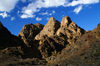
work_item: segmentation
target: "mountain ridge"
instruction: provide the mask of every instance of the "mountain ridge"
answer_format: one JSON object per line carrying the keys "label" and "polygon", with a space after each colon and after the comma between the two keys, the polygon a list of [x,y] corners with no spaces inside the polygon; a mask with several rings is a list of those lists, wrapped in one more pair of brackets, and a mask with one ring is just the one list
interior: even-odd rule
{"label": "mountain ridge", "polygon": [[[79,27],[75,22],[71,21],[70,17],[69,16],[65,16],[64,18],[63,16],[61,23],[53,17],[50,18],[46,25],[38,24],[40,23],[32,24],[33,23],[25,25],[24,25],[22,29],[17,36],[12,35],[7,29],[7,28],[4,27],[0,21],[0,58],[3,59],[4,59],[4,61],[0,60],[1,61],[4,63],[0,63],[0,65],[4,65],[3,64],[6,66],[10,65],[15,66],[22,65],[27,66],[27,64],[32,66],[36,65],[40,66],[39,65],[45,66],[43,65],[56,66],[90,66],[94,66],[94,64],[97,66],[99,65],[100,55],[100,44],[99,46],[100,40],[100,24],[98,24],[98,25],[94,30],[90,31],[86,31],[82,28]],[[6,55],[8,57],[7,60],[8,58],[9,63],[5,63],[6,59],[5,60]],[[10,60],[9,58],[12,58],[16,60],[16,59],[19,61],[14,61],[13,63],[13,60],[9,61]],[[25,61],[26,60],[28,61]]]}

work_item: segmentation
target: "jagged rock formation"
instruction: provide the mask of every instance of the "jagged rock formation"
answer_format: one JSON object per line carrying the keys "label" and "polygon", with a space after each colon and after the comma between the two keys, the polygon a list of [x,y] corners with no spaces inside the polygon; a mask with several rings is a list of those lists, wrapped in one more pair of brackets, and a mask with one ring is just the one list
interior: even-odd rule
{"label": "jagged rock formation", "polygon": [[[34,48],[37,48],[39,50],[42,56],[42,58],[47,58],[47,57],[52,55],[52,52],[54,54],[55,53],[56,54],[60,52],[63,48],[66,48],[64,47],[68,44],[72,44],[73,43],[85,33],[85,30],[79,27],[74,23],[76,22],[71,21],[70,17],[67,16],[63,18],[61,22],[61,24],[52,17],[50,19],[46,25],[44,27],[42,31],[41,29],[41,31],[35,38],[35,40],[33,43]],[[39,41],[36,43],[35,42],[35,41]],[[37,47],[36,46],[37,44]]]}
{"label": "jagged rock formation", "polygon": [[85,30],[79,27],[74,23],[76,22],[71,21],[70,17],[66,16],[64,17],[63,18],[61,22],[61,27],[57,30],[56,35],[58,36],[62,36],[62,33],[69,42],[71,44],[72,41],[68,40],[71,39],[71,40],[73,39],[77,40],[76,39],[81,37],[85,32]]}
{"label": "jagged rock formation", "polygon": [[59,66],[67,66],[65,65],[72,66],[86,66],[84,65],[89,66],[95,66],[93,65],[99,66],[100,64],[100,24],[98,24],[98,26],[92,31],[86,31],[81,37],[77,39],[75,43],[71,44],[69,44],[62,50],[61,54],[58,54],[58,55],[54,57],[50,57],[46,58],[46,59],[50,65],[55,65],[55,64]]}
{"label": "jagged rock formation", "polygon": [[66,44],[68,44],[68,42],[67,41],[63,41],[65,40],[61,38],[63,37],[59,37],[55,36],[49,37],[47,35],[43,35],[45,36],[42,36],[39,42],[39,46],[38,49],[40,52],[42,56],[42,58],[46,58],[52,55],[56,55],[59,51],[60,53],[62,49],[65,48]]}
{"label": "jagged rock formation", "polygon": [[48,22],[44,27],[42,31],[35,37],[35,40],[40,40],[41,37],[45,35],[49,36],[47,37],[54,36],[56,32],[59,28],[60,26],[60,22],[56,20],[52,17],[51,17]]}
{"label": "jagged rock formation", "polygon": [[24,25],[21,31],[18,35],[18,37],[20,37],[24,42],[27,46],[31,46],[31,42],[32,43],[35,36],[43,29],[44,25],[42,25],[38,23],[34,24],[34,25],[31,23],[32,24]]}
{"label": "jagged rock formation", "polygon": [[[19,56],[23,58],[26,58],[26,57],[31,57],[31,55],[29,55],[29,53],[26,52],[29,51],[31,52],[31,49],[26,46],[24,43],[23,40],[20,39],[19,37],[12,35],[8,29],[2,25],[2,23],[0,22],[0,50],[3,50],[2,52],[3,52],[3,54],[7,54],[13,56],[19,57]],[[2,54],[1,51],[0,51],[0,54]],[[19,49],[19,48],[21,48]]]}

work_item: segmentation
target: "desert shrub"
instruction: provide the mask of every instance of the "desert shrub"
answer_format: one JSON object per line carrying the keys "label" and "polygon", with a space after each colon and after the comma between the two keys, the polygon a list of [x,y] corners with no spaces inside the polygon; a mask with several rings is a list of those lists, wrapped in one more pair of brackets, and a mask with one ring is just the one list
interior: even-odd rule
{"label": "desert shrub", "polygon": [[22,55],[24,55],[24,52],[21,50],[18,52]]}

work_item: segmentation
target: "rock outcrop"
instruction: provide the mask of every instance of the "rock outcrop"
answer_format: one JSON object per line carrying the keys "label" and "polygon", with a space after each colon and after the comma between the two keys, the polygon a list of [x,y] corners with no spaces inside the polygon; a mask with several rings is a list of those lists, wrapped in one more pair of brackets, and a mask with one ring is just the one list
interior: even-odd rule
{"label": "rock outcrop", "polygon": [[42,56],[42,58],[46,58],[52,55],[56,55],[59,51],[60,53],[62,49],[65,48],[66,44],[68,44],[68,42],[63,39],[62,38],[62,37],[55,36],[49,37],[47,35],[43,35],[45,36],[42,36],[39,42],[39,46],[38,49],[40,52]]}
{"label": "rock outcrop", "polygon": [[27,46],[31,46],[31,44],[33,41],[35,36],[43,29],[44,25],[42,25],[38,23],[34,24],[34,25],[31,23],[32,24],[24,25],[22,29],[18,35],[18,37],[20,37],[24,42]]}
{"label": "rock outcrop", "polygon": [[41,37],[45,35],[49,36],[47,37],[54,36],[56,32],[59,28],[60,26],[60,22],[56,20],[52,17],[51,17],[48,22],[44,27],[42,31],[35,37],[35,40],[40,40]]}
{"label": "rock outcrop", "polygon": [[[31,49],[26,46],[23,41],[24,40],[22,40],[18,37],[11,34],[9,30],[5,27],[4,27],[2,23],[0,21],[0,53],[1,55],[1,50],[4,50],[2,51],[4,55],[5,54],[16,57],[25,58],[33,56],[33,55],[28,54],[32,51],[31,50]],[[27,53],[28,51],[29,53]]]}
{"label": "rock outcrop", "polygon": [[38,54],[42,54],[39,56],[42,56],[42,58],[46,58],[50,56],[61,52],[64,47],[65,49],[66,45],[75,43],[76,40],[82,36],[85,32],[85,30],[79,27],[74,23],[76,22],[71,21],[70,17],[66,16],[62,19],[61,23],[53,18],[53,17],[50,18],[48,22],[45,26],[38,24],[34,24],[34,25],[32,24],[24,25],[21,31],[18,36],[19,37],[22,39],[27,46],[32,48],[32,49],[35,53],[35,55],[39,57]]}
{"label": "rock outcrop", "polygon": [[74,23],[76,22],[71,21],[70,17],[66,16],[67,17],[63,17],[63,19],[62,19],[60,28],[57,30],[56,34],[57,36],[61,36],[63,34],[65,37],[69,42],[71,45],[71,41],[69,41],[69,39],[73,40],[71,39],[76,39],[82,36],[85,32],[85,30],[79,27]]}

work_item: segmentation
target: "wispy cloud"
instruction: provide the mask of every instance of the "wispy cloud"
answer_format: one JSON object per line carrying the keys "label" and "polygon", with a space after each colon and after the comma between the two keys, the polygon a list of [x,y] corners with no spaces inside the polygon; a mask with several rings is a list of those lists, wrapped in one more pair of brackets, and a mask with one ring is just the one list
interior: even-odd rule
{"label": "wispy cloud", "polygon": [[42,13],[44,12],[40,13],[38,14],[40,15],[49,15],[47,16],[55,14],[55,11],[53,9],[51,13],[46,12]]}
{"label": "wispy cloud", "polygon": [[0,12],[0,16],[4,17],[2,18],[9,17],[11,16],[9,15],[5,12],[1,13]]}
{"label": "wispy cloud", "polygon": [[[23,7],[22,12],[22,13],[26,15],[30,15],[27,11],[29,10],[33,12],[30,14],[34,14],[36,11],[37,13],[37,9],[45,8],[54,7],[62,6],[67,3],[69,2],[65,0],[36,0],[33,4],[33,2],[29,4],[28,5],[27,7]],[[34,5],[34,9],[33,7]]]}
{"label": "wispy cloud", "polygon": [[91,4],[99,3],[99,0],[73,0],[73,1],[67,4],[66,6],[74,6],[82,4],[80,5],[84,4],[82,5]]}
{"label": "wispy cloud", "polygon": [[48,12],[44,12],[46,13],[39,13],[39,15],[48,15]]}
{"label": "wispy cloud", "polygon": [[77,8],[75,8],[73,12],[75,12],[77,15],[82,9],[82,5],[78,6]]}
{"label": "wispy cloud", "polygon": [[[28,4],[28,6],[23,7],[22,12],[23,14],[21,15],[25,14],[26,15],[30,15],[30,13],[26,11],[31,11],[31,15],[33,15],[36,11],[37,13],[37,9],[45,8],[54,7],[62,6],[67,7],[71,6],[83,5],[90,4],[99,3],[99,0],[72,0],[74,1],[68,0],[37,0],[33,2]],[[77,11],[75,8],[74,12],[79,13],[79,12],[82,8],[82,6],[81,6],[79,10],[79,7]],[[49,13],[45,12],[47,13],[42,13],[42,15],[46,15]],[[52,12],[55,13],[55,11]],[[34,5],[34,9],[33,7]],[[50,15],[52,15],[51,13]],[[32,1],[33,0],[31,0],[31,1]],[[28,17],[27,16],[27,18],[28,18]]]}
{"label": "wispy cloud", "polygon": [[[18,14],[17,12],[18,16],[20,15],[21,18],[34,18],[35,17],[35,13],[41,11],[42,8],[59,7],[59,6],[68,7],[70,6],[73,7],[79,6],[76,8],[75,8],[73,12],[77,13],[78,14],[83,8],[83,7],[79,5],[85,5],[99,3],[99,0],[0,0],[0,14],[3,18],[8,17],[8,12],[11,13],[11,12],[15,7],[18,2],[21,1],[24,3],[28,3],[26,2],[30,3],[26,6],[26,4],[24,7],[24,4],[21,10],[19,10],[17,11],[21,13]],[[56,13],[54,10],[50,13],[49,12],[41,13],[41,15],[52,15]]]}
{"label": "wispy cloud", "polygon": [[15,17],[11,17],[11,21],[16,19],[15,18]]}
{"label": "wispy cloud", "polygon": [[36,19],[37,21],[41,21],[43,19],[38,17]]}
{"label": "wispy cloud", "polygon": [[55,12],[53,9],[52,13],[54,14]]}
{"label": "wispy cloud", "polygon": [[34,15],[30,15],[22,14],[24,15],[19,16],[24,19],[25,18],[32,18],[36,16]]}

